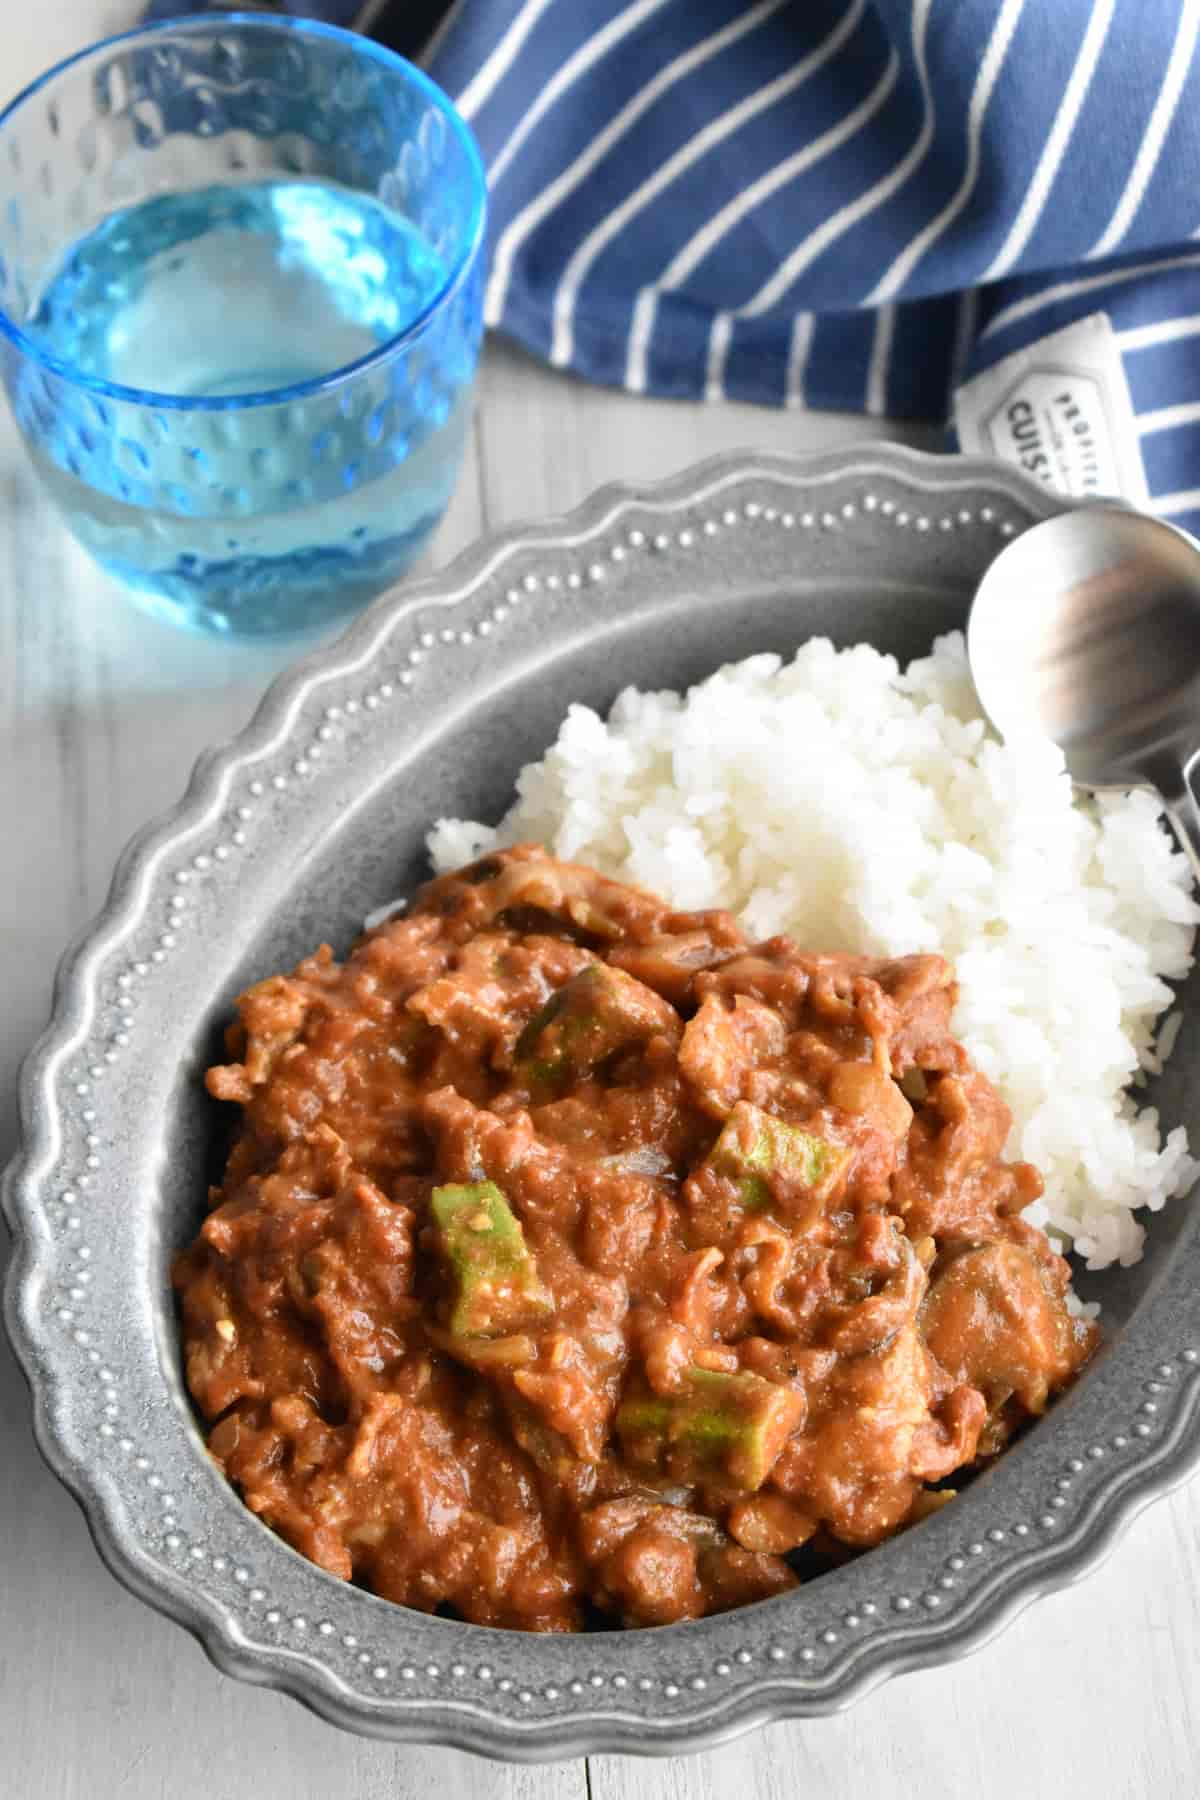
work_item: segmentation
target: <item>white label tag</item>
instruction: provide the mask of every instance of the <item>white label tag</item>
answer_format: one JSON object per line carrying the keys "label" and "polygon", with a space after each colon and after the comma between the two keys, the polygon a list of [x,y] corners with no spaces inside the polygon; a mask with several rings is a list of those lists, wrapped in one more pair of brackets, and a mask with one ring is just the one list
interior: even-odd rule
{"label": "white label tag", "polygon": [[1100,311],[1020,349],[964,384],[955,395],[955,419],[961,450],[994,455],[1015,464],[1048,487],[1071,497],[1121,496],[1136,505],[1148,505],[1149,498],[1130,393],[1109,316]]}

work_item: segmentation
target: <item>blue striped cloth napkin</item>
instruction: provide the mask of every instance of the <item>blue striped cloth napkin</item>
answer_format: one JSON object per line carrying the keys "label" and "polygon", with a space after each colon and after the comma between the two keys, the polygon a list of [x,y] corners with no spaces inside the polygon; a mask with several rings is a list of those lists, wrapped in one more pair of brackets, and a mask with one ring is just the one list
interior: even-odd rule
{"label": "blue striped cloth napkin", "polygon": [[[277,9],[355,23],[412,52],[412,17],[443,13],[423,60],[473,125],[489,168],[492,234],[486,320],[552,363],[638,392],[857,410],[876,415],[952,421],[955,394],[965,382],[973,445],[996,408],[1022,393],[1023,352],[1076,321],[1093,321],[1036,353],[1051,384],[1059,367],[1087,391],[1088,331],[1102,334],[1126,413],[1124,426],[1154,509],[1200,532],[1200,0],[459,0],[451,6],[400,0],[293,0]],[[1083,432],[1075,412],[1030,403],[1042,429]],[[999,448],[1019,456],[1024,419],[1018,399]],[[1038,442],[1032,425],[1025,460],[1037,472]],[[155,15],[196,9],[160,0]]]}

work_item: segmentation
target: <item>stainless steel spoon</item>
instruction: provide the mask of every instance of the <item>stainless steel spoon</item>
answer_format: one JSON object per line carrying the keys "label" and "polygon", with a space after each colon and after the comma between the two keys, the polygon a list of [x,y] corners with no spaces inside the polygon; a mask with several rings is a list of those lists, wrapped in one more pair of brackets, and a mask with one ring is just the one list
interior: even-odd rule
{"label": "stainless steel spoon", "polygon": [[977,690],[990,720],[1006,739],[1031,731],[1060,745],[1074,781],[1091,788],[1149,785],[1156,788],[1200,880],[1200,814],[1187,776],[1200,751],[1200,545],[1170,526],[1113,504],[1065,512],[1030,528],[997,556],[976,591],[967,630],[968,655]]}

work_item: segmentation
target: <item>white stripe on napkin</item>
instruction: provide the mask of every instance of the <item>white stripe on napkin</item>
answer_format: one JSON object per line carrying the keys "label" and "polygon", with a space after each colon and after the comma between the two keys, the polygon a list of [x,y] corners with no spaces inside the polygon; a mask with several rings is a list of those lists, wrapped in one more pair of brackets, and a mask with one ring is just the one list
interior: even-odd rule
{"label": "white stripe on napkin", "polygon": [[1014,302],[997,312],[983,329],[982,338],[987,338],[1047,307],[1106,287],[1122,285],[1147,275],[1200,266],[1200,251],[1127,266],[1072,280],[1066,280]]}
{"label": "white stripe on napkin", "polygon": [[775,273],[739,311],[741,317],[755,317],[773,308],[799,275],[836,240],[893,195],[925,157],[933,137],[936,114],[928,77],[926,36],[932,0],[915,0],[912,36],[914,59],[923,100],[922,122],[915,141],[897,166],[852,202],[842,207],[789,253]]}
{"label": "white stripe on napkin", "polygon": [[866,386],[865,409],[868,414],[878,417],[886,414],[887,385],[896,318],[896,304],[892,303],[880,308],[877,312]]}
{"label": "white stripe on napkin", "polygon": [[502,316],[514,261],[524,243],[540,223],[577,189],[613,146],[668,89],[712,57],[779,11],[789,0],[761,0],[758,5],[674,59],[646,84],[557,178],[548,184],[510,223],[496,245],[485,305],[486,323],[496,325]]}
{"label": "white stripe on napkin", "polygon": [[1200,510],[1200,487],[1187,490],[1182,490],[1155,496],[1152,501],[1153,510],[1160,514],[1184,513]]}
{"label": "white stripe on napkin", "polygon": [[[748,121],[797,88],[833,58],[861,20],[867,0],[853,0],[846,13],[821,44],[797,64],[708,123],[689,143],[676,152],[651,176],[640,184],[580,242],[567,262],[554,300],[554,333],[550,361],[560,365],[570,361],[573,348],[573,314],[578,291],[596,259],[631,219],[644,209],[683,172]],[[630,361],[635,360],[630,342]]]}
{"label": "white stripe on napkin", "polygon": [[683,246],[653,285],[642,289],[637,296],[630,336],[626,380],[635,391],[641,391],[645,382],[646,353],[653,327],[658,295],[681,286],[719,240],[770,194],[840,147],[859,132],[887,100],[900,74],[900,57],[893,46],[881,78],[859,106],[806,147],[780,162],[736,195]]}
{"label": "white stripe on napkin", "polygon": [[537,21],[554,0],[528,0],[517,16],[463,91],[455,97],[458,109],[469,121],[479,111],[512,65]]}
{"label": "white stripe on napkin", "polygon": [[1024,5],[1024,0],[1005,0],[981,61],[968,109],[967,130],[968,143],[966,165],[962,179],[956,192],[938,214],[922,228],[885,273],[864,302],[869,306],[879,305],[895,296],[928,250],[965,207],[978,177],[982,128],[988,105]]}
{"label": "white stripe on napkin", "polygon": [[1137,420],[1138,435],[1145,436],[1164,430],[1168,430],[1200,423],[1200,402],[1191,402],[1162,408],[1140,415]]}
{"label": "white stripe on napkin", "polygon": [[488,173],[489,187],[494,186],[501,178],[512,159],[547,111],[612,48],[671,0],[637,0],[584,42],[560,67],[522,116],[520,121],[501,151],[492,159]]}
{"label": "white stripe on napkin", "polygon": [[1184,0],[1177,31],[1164,79],[1126,185],[1109,225],[1088,254],[1090,260],[1112,253],[1119,245],[1132,223],[1157,165],[1166,135],[1176,110],[1200,30],[1200,0]]}
{"label": "white stripe on napkin", "polygon": [[814,332],[815,315],[810,312],[796,314],[792,324],[786,380],[786,405],[791,408],[804,407],[806,396],[805,387],[808,361]]}
{"label": "white stripe on napkin", "polygon": [[1172,317],[1139,327],[1131,327],[1117,334],[1117,343],[1122,352],[1139,351],[1200,334],[1200,314]]}
{"label": "white stripe on napkin", "polygon": [[1094,8],[1062,100],[1024,200],[999,252],[979,278],[981,284],[995,280],[1018,260],[1037,225],[1067,149],[1090,84],[1114,13],[1116,0],[1095,0]]}

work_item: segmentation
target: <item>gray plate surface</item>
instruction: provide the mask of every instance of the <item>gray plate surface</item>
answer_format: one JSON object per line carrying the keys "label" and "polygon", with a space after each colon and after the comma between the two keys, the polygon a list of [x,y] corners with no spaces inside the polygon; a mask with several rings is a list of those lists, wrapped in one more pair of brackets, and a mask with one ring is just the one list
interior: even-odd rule
{"label": "gray plate surface", "polygon": [[[1107,1344],[1077,1388],[953,1504],[897,1539],[794,1593],[729,1614],[658,1631],[538,1638],[424,1617],[332,1579],[291,1551],[245,1509],[208,1460],[184,1388],[167,1270],[171,1254],[193,1234],[220,1151],[219,1128],[200,1081],[238,990],[327,940],[344,950],[367,912],[424,879],[423,834],[438,814],[498,818],[521,763],[545,750],[570,700],[606,708],[624,684],[684,686],[727,659],[825,634],[913,656],[963,619],[974,581],[1005,540],[1062,504],[997,464],[862,446],[800,462],[725,457],[649,490],[605,489],[569,518],[507,532],[479,545],[434,579],[384,598],[338,643],[279,680],[239,739],[204,756],[179,807],[143,831],[121,859],[105,911],[62,961],[51,1023],[22,1072],[23,1149],[6,1176],[4,1202],[17,1242],[5,1299],[8,1328],[33,1392],[37,1438],[49,1463],[82,1504],[105,1562],[135,1592],[191,1629],[227,1673],[287,1690],[339,1725],[378,1736],[443,1741],[493,1755],[536,1760],[598,1750],[671,1752],[703,1746],[770,1718],[831,1712],[903,1669],[929,1666],[978,1646],[1035,1596],[1084,1574],[1138,1508],[1182,1479],[1200,1454],[1200,1226],[1190,1199],[1153,1218],[1143,1263],[1099,1277]],[[1183,988],[1184,1033],[1155,1097],[1168,1126],[1185,1122],[1199,1142],[1200,984]]]}

